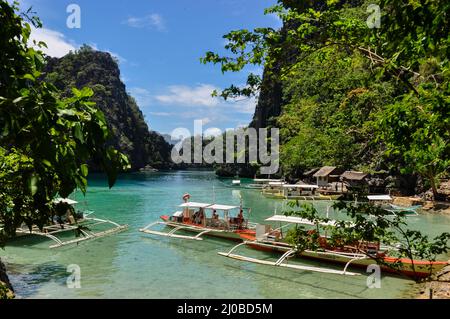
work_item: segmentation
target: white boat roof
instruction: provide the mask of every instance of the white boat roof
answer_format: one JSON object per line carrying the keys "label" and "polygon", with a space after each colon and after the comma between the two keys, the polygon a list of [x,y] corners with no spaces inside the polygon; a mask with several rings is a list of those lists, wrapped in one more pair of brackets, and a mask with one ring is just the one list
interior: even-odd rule
{"label": "white boat roof", "polygon": [[211,206],[211,204],[204,203],[192,202],[188,202],[179,206],[179,207],[186,208],[205,208],[209,206]]}
{"label": "white boat roof", "polygon": [[232,210],[240,207],[238,206],[231,206],[225,205],[216,204],[206,207],[209,209],[216,210],[227,211]]}
{"label": "white boat roof", "polygon": [[[304,219],[299,217],[291,216],[276,215],[266,219],[266,221],[273,222],[283,222],[295,224],[306,225],[314,226],[317,224],[307,219]],[[336,225],[336,221],[329,221],[331,222],[323,223],[318,223],[322,226],[334,226]]]}
{"label": "white boat roof", "polygon": [[264,182],[268,183],[273,182],[283,182],[283,180],[279,179],[256,179],[252,180],[255,182],[259,182],[264,183]]}
{"label": "white boat roof", "polygon": [[53,203],[57,204],[61,203],[65,203],[69,205],[73,205],[78,204],[78,202],[71,199],[65,198],[58,198],[53,200]]}
{"label": "white boat roof", "polygon": [[371,195],[366,197],[368,198],[368,199],[372,201],[389,201],[394,199],[389,195]]}
{"label": "white boat roof", "polygon": [[297,185],[283,185],[284,188],[292,188],[309,189],[317,189],[320,187],[316,185],[299,185],[295,184]]}

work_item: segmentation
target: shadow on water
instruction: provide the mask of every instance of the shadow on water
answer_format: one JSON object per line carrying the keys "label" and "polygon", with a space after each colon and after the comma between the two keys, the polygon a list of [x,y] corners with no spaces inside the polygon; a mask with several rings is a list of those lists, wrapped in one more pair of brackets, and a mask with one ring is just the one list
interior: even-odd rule
{"label": "shadow on water", "polygon": [[[367,291],[365,276],[357,276],[363,280],[323,274],[251,264],[232,260],[219,256],[217,252],[227,252],[238,243],[215,238],[205,237],[204,241],[185,241],[176,239],[156,237],[137,232],[139,228],[159,219],[159,215],[169,213],[182,202],[182,195],[187,192],[191,194],[193,201],[229,204],[239,204],[241,197],[245,207],[252,207],[251,221],[265,223],[265,219],[284,206],[280,202],[264,198],[259,191],[232,188],[220,181],[210,172],[163,172],[151,174],[133,174],[121,176],[115,188],[109,190],[104,179],[90,177],[88,194],[80,201],[86,201],[97,216],[130,226],[128,231],[103,238],[80,243],[79,247],[64,247],[54,251],[47,248],[54,242],[48,239],[36,237],[25,237],[10,242],[6,248],[5,262],[12,262],[12,279],[20,296],[25,298],[46,297],[105,297],[142,296],[175,298],[180,296],[211,297],[221,298],[228,293],[233,296],[246,298],[250,296],[268,298],[288,297],[305,298],[338,297],[347,298],[394,297],[407,286],[404,281],[388,279],[383,286],[387,291]],[[78,264],[83,270],[83,290],[75,292],[60,289],[69,274],[62,265]],[[428,228],[432,231],[439,227],[448,227],[450,220],[430,216],[425,222],[415,222],[421,229]],[[321,211],[326,209],[326,205],[317,204]]]}
{"label": "shadow on water", "polygon": [[[367,290],[369,288],[363,289],[359,292],[355,292],[354,294],[345,292],[344,290],[338,290],[334,289],[329,286],[325,287],[320,285],[316,285],[305,281],[299,280],[302,277],[310,275],[310,272],[295,272],[295,280],[293,276],[288,278],[280,276],[277,276],[272,273],[263,272],[255,270],[247,269],[242,269],[242,267],[231,265],[225,265],[225,267],[238,271],[245,271],[252,274],[269,278],[280,282],[284,282],[290,285],[295,284],[302,286],[307,286],[316,289],[320,290],[324,290],[335,293],[339,296],[340,295],[344,295],[353,298],[362,299],[366,299],[359,294]],[[353,284],[349,284],[351,285],[360,287],[359,285]],[[331,278],[327,280],[332,281]],[[336,281],[340,283],[342,282]]]}
{"label": "shadow on water", "polygon": [[[352,277],[340,275],[322,274],[319,281],[327,280],[319,284],[311,275],[319,273],[307,271],[301,271],[247,263],[240,261],[232,261],[218,255],[219,251],[226,252],[230,250],[235,244],[220,239],[208,237],[206,241],[201,242],[164,238],[164,239],[148,236],[142,236],[143,241],[146,245],[157,246],[161,248],[168,248],[174,251],[177,255],[181,255],[193,262],[203,263],[207,260],[211,266],[227,269],[233,273],[240,274],[246,273],[248,278],[267,278],[260,281],[259,285],[265,285],[269,282],[277,282],[283,285],[304,287],[308,287],[318,291],[326,291],[328,295],[336,296],[334,297],[365,299],[371,290],[366,283],[366,278],[372,273],[366,273],[361,269],[353,266],[350,270],[362,276]],[[331,269],[342,270],[343,266],[325,263],[299,258],[293,263],[309,266],[330,268]],[[276,261],[281,255],[271,253],[255,251],[247,248],[249,251],[256,252],[259,259]],[[383,275],[381,279],[386,278],[397,280],[405,280],[401,277],[393,274]],[[317,282],[310,282],[314,280]]]}
{"label": "shadow on water", "polygon": [[51,282],[63,287],[66,285],[66,281],[69,275],[65,266],[55,263],[44,263],[42,264],[24,267],[21,265],[7,263],[10,280],[16,292],[18,298],[30,298],[37,294],[40,288],[43,284],[47,284]]}

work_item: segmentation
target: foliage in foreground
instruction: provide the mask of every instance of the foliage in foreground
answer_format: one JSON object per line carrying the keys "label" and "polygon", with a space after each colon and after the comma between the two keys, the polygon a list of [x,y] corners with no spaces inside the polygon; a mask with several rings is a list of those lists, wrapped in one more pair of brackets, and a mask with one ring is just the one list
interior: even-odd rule
{"label": "foliage in foreground", "polygon": [[0,57],[0,218],[0,243],[7,237],[15,235],[15,230],[24,223],[29,227],[36,225],[43,228],[55,212],[51,201],[57,196],[68,197],[77,187],[85,193],[89,168],[87,164],[91,159],[97,161],[107,174],[110,188],[114,185],[118,172],[129,167],[127,156],[108,146],[107,142],[110,136],[103,113],[91,101],[93,90],[86,88],[79,90],[74,88],[70,96],[62,99],[60,92],[52,85],[40,79],[45,62],[44,54],[36,47],[43,47],[45,43],[35,43],[33,47],[29,45],[31,26],[41,27],[41,23],[36,17],[30,18],[26,14],[18,15],[18,3],[11,5],[4,0],[0,0],[0,48],[2,53]]}
{"label": "foliage in foreground", "polygon": [[[301,1],[279,0],[277,5],[266,10],[266,14],[277,14],[284,23],[280,31],[269,27],[252,30],[235,30],[226,34],[228,56],[208,51],[201,62],[219,64],[223,72],[239,72],[249,65],[264,66],[264,79],[251,73],[244,87],[231,86],[218,94],[225,98],[257,95],[266,89],[263,83],[278,83],[283,89],[282,114],[276,114],[270,125],[279,126],[282,132],[281,165],[286,174],[296,174],[310,168],[331,164],[349,168],[356,167],[377,170],[389,168],[395,172],[421,175],[437,196],[437,183],[440,177],[448,174],[450,154],[450,103],[449,60],[450,52],[449,21],[450,3],[445,0],[399,1],[395,0],[365,1]],[[369,28],[367,23],[370,14],[367,10],[372,4],[379,4],[381,11],[380,28]]]}
{"label": "foliage in foreground", "polygon": [[327,244],[336,248],[347,246],[358,247],[366,247],[371,243],[380,243],[388,247],[389,256],[398,258],[399,262],[394,264],[386,263],[381,257],[369,253],[365,250],[359,250],[358,253],[366,254],[368,258],[375,260],[379,264],[398,272],[401,265],[400,259],[404,258],[412,260],[419,260],[432,262],[437,260],[440,255],[445,254],[450,250],[450,233],[444,233],[432,239],[418,231],[409,229],[406,216],[400,214],[393,216],[388,212],[380,207],[370,204],[357,204],[346,202],[338,202],[333,205],[334,209],[346,215],[345,220],[338,221],[333,225],[322,226],[332,221],[328,218],[321,216],[314,206],[309,204],[300,206],[298,200],[288,203],[292,209],[285,212],[285,216],[297,216],[309,220],[315,224],[316,230],[312,235],[305,226],[297,226],[288,233],[288,242],[293,245],[298,252],[309,250],[317,251],[321,248],[319,244],[319,234],[327,234]]}

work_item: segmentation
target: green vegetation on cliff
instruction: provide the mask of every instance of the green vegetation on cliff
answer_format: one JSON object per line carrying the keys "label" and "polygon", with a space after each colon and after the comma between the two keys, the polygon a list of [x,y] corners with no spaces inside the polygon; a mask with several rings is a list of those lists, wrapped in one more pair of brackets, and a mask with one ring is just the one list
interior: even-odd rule
{"label": "green vegetation on cliff", "polygon": [[7,237],[15,236],[16,229],[24,224],[30,228],[34,225],[44,227],[56,214],[52,200],[57,196],[67,197],[77,189],[86,192],[90,161],[95,161],[107,175],[110,188],[114,185],[119,172],[129,168],[129,164],[126,156],[108,144],[110,135],[104,115],[92,100],[93,91],[88,88],[79,89],[73,88],[62,97],[61,92],[52,84],[41,80],[45,63],[43,52],[28,46],[31,29],[30,24],[40,28],[41,24],[37,18],[28,18],[18,14],[17,2],[12,5],[5,1],[0,0],[0,66],[0,246]]}
{"label": "green vegetation on cliff", "polygon": [[[358,168],[370,171],[389,170],[395,174],[420,175],[437,196],[438,179],[447,174],[450,166],[450,142],[449,120],[450,116],[449,83],[450,29],[448,15],[450,4],[442,0],[396,1],[392,0],[370,1],[295,1],[281,0],[266,12],[279,15],[285,25],[279,30],[267,28],[233,31],[223,37],[229,41],[226,47],[231,54],[225,57],[209,51],[202,62],[221,65],[222,71],[238,72],[251,63],[265,67],[263,79],[251,74],[246,86],[242,88],[232,86],[219,94],[225,98],[243,95],[259,95],[259,100],[252,127],[279,127],[281,131],[281,174],[297,176],[307,169],[324,165],[336,165],[345,168]],[[379,29],[377,25],[377,8],[374,3],[379,5],[380,12]]]}
{"label": "green vegetation on cliff", "polygon": [[149,130],[147,123],[134,98],[127,94],[126,89],[120,78],[120,72],[117,61],[108,53],[96,51],[88,46],[84,46],[76,52],[71,53],[59,59],[55,58],[49,58],[46,67],[46,80],[52,83],[66,95],[70,93],[72,87],[80,88],[89,86],[94,92],[93,100],[104,114],[109,128],[112,134],[111,144],[128,156],[134,170],[150,165],[157,168],[163,168],[169,166],[171,147],[160,134]]}

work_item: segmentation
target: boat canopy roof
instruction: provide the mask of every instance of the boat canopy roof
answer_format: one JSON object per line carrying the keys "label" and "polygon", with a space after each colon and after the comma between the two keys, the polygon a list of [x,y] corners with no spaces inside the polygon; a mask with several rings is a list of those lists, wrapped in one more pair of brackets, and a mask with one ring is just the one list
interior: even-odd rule
{"label": "boat canopy roof", "polygon": [[214,204],[215,205],[208,206],[207,209],[218,210],[227,211],[239,208],[239,206],[230,206],[226,205]]}
{"label": "boat canopy roof", "polygon": [[366,197],[371,201],[389,201],[394,199],[389,195],[371,195]]}
{"label": "boat canopy roof", "polygon": [[[293,216],[292,216],[275,215],[265,220],[267,221],[272,222],[282,222],[294,224],[307,225],[313,226],[317,225],[317,224],[307,219],[302,218]],[[324,226],[334,226],[336,225],[336,221],[330,221],[326,223],[319,223],[319,225]]]}
{"label": "boat canopy roof", "polygon": [[283,185],[284,188],[291,188],[308,189],[317,189],[320,187],[316,185],[299,185],[301,184],[297,185],[297,184],[295,185]]}
{"label": "boat canopy roof", "polygon": [[78,204],[78,202],[71,199],[65,198],[56,198],[58,199],[54,199],[53,202],[54,203],[56,204],[65,203],[69,205],[73,205]]}
{"label": "boat canopy roof", "polygon": [[228,211],[238,208],[240,207],[238,206],[233,206],[217,204],[198,203],[196,202],[189,202],[181,205],[178,207],[185,208],[198,208],[215,210]]}
{"label": "boat canopy roof", "polygon": [[283,180],[279,179],[255,179],[252,181],[259,183],[264,183],[279,182],[283,182]]}
{"label": "boat canopy roof", "polygon": [[188,202],[179,206],[179,207],[186,208],[206,208],[210,206],[211,206],[211,204],[203,203],[192,202]]}

